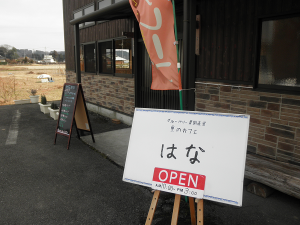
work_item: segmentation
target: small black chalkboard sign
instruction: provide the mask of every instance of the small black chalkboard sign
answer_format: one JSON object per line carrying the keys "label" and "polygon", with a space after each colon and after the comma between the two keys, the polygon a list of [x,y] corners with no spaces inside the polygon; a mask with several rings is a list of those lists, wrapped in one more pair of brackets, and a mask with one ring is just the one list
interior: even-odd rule
{"label": "small black chalkboard sign", "polygon": [[75,106],[77,93],[78,87],[77,85],[67,84],[64,85],[62,100],[61,99],[60,117],[58,121],[58,125],[57,132],[62,133],[66,135],[70,135],[73,119],[73,114]]}
{"label": "small black chalkboard sign", "polygon": [[69,149],[70,140],[73,126],[73,122],[75,122],[75,126],[77,131],[77,135],[80,139],[80,136],[78,130],[82,130],[91,132],[93,142],[95,142],[90,123],[88,115],[82,88],[81,84],[77,83],[65,83],[63,89],[60,107],[58,120],[56,129],[55,134],[55,138],[54,145],[56,142],[57,134],[69,137],[67,149]]}

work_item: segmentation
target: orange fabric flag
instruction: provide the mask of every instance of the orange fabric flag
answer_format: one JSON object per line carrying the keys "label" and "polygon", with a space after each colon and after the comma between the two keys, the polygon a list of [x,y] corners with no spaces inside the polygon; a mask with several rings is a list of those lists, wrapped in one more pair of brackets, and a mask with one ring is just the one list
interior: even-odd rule
{"label": "orange fabric flag", "polygon": [[172,2],[167,0],[129,0],[133,11],[138,21],[143,39],[152,63],[152,82],[151,89],[156,90],[177,90],[181,89],[181,79],[177,67],[177,54],[175,42],[174,27],[174,20]]}

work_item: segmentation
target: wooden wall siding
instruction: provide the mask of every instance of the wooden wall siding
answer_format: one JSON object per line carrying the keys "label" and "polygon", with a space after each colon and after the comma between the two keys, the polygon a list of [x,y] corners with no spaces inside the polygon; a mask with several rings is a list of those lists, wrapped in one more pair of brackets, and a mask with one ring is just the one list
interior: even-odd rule
{"label": "wooden wall siding", "polygon": [[95,42],[96,40],[96,31],[95,26],[97,25],[81,29],[80,32],[80,43]]}
{"label": "wooden wall siding", "polygon": [[[95,41],[108,39],[122,36],[122,31],[132,31],[133,23],[133,19],[122,19],[120,20],[115,20],[97,24],[93,26],[81,29],[80,30],[80,42],[83,43],[91,42]],[[65,38],[66,70],[75,70],[74,51],[74,44],[75,46],[74,37],[74,26],[69,23],[73,18],[73,11],[83,7],[94,2],[97,4],[97,0],[63,0],[64,24],[64,34]]]}
{"label": "wooden wall siding", "polygon": [[99,40],[103,40],[122,36],[122,32],[130,32],[134,31],[132,29],[134,25],[134,21],[133,18],[131,19],[123,19],[115,20],[103,23],[98,24],[97,27],[96,39]]}
{"label": "wooden wall siding", "polygon": [[64,26],[65,49],[65,51],[66,70],[74,70],[75,68],[74,55],[74,44],[75,46],[74,37],[74,26],[70,25],[69,21],[73,19],[73,11],[91,3],[96,2],[95,0],[63,0]]}
{"label": "wooden wall siding", "polygon": [[255,62],[257,58],[256,53],[256,41],[258,17],[270,15],[287,14],[300,11],[300,0],[200,0],[198,6],[197,14],[201,14],[201,25],[200,56],[197,56],[196,62],[197,66],[196,78],[215,80],[232,81],[252,84],[255,72]]}
{"label": "wooden wall siding", "polygon": [[133,20],[129,19],[118,19],[120,20],[115,20],[109,21],[102,23],[97,24],[93,26],[86,28],[80,30],[80,41],[81,43],[94,42],[100,40],[110,39],[112,38],[121,37],[123,31],[131,32],[132,30],[133,24]]}

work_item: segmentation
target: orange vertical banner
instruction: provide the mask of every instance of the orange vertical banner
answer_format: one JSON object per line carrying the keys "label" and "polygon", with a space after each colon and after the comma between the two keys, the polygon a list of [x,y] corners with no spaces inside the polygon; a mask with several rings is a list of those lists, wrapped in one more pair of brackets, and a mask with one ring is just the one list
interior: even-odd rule
{"label": "orange vertical banner", "polygon": [[156,90],[177,90],[181,89],[181,80],[177,67],[177,55],[174,31],[174,20],[172,2],[168,0],[129,0],[130,4],[139,24],[141,32],[144,42],[152,63],[152,82],[151,89]]}

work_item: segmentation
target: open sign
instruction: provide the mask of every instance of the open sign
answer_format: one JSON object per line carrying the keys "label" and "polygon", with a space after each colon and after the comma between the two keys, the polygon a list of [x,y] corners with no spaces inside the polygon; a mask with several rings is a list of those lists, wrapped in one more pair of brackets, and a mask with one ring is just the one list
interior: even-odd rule
{"label": "open sign", "polygon": [[[198,186],[201,182],[201,175],[205,175],[205,188],[203,198],[209,200],[237,206],[242,206],[242,201],[243,185],[250,115],[228,114],[209,112],[188,111],[136,108],[133,121],[123,177],[124,181],[153,188],[159,190],[168,191],[172,189],[172,192],[184,195],[188,192],[191,196],[195,197],[194,192],[198,194],[202,192]],[[157,173],[153,178],[155,168],[167,168],[160,171],[160,180]],[[157,182],[153,185],[152,186],[152,182]],[[197,179],[196,175],[200,175]]]}
{"label": "open sign", "polygon": [[196,174],[179,171],[160,168],[155,167],[153,175],[152,188],[155,189],[182,195],[199,198],[203,198],[203,194],[204,190],[206,177],[203,175]]}

